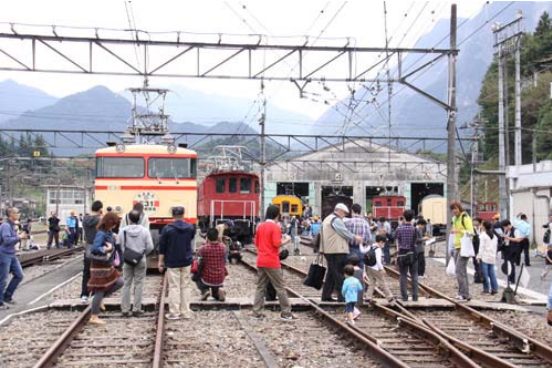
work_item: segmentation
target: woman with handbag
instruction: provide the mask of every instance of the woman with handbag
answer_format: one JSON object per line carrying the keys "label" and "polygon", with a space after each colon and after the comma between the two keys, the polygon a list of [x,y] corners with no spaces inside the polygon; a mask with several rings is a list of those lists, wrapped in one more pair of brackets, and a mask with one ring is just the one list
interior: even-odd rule
{"label": "woman with handbag", "polygon": [[452,222],[452,228],[451,232],[454,236],[454,246],[453,255],[455,259],[456,269],[456,273],[459,289],[459,293],[456,299],[463,301],[468,301],[471,299],[469,291],[469,287],[467,271],[467,266],[469,259],[475,256],[473,247],[472,238],[474,231],[471,217],[464,211],[460,201],[453,201],[450,206],[453,215]]}
{"label": "woman with handbag", "polygon": [[88,255],[91,261],[90,272],[91,276],[87,286],[89,290],[94,293],[91,309],[91,317],[89,323],[97,325],[104,325],[105,321],[101,320],[99,317],[100,310],[105,310],[103,303],[104,297],[119,289],[123,286],[123,280],[118,272],[114,267],[121,263],[114,246],[115,240],[114,235],[112,230],[117,226],[119,219],[115,213],[109,211],[102,219],[98,227],[98,231],[90,248],[90,254]]}

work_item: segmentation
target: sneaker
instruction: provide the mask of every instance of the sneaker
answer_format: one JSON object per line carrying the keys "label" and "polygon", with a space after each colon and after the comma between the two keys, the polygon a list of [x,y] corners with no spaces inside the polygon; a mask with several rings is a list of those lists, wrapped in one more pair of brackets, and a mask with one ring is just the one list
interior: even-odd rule
{"label": "sneaker", "polygon": [[102,302],[100,305],[100,310],[105,312],[106,311],[106,307],[104,303]]}
{"label": "sneaker", "polygon": [[129,311],[125,311],[121,313],[122,315],[122,317],[130,317],[131,315],[131,313]]}
{"label": "sneaker", "polygon": [[208,291],[206,291],[202,293],[201,298],[202,301],[206,301],[209,297],[210,296],[210,292]]}
{"label": "sneaker", "polygon": [[226,291],[223,289],[219,289],[218,298],[219,301],[224,302],[226,299]]}
{"label": "sneaker", "polygon": [[181,318],[179,314],[167,313],[165,316],[166,319],[169,320],[179,320]]}
{"label": "sneaker", "polygon": [[416,296],[417,297],[413,297],[412,300],[413,302],[417,302],[418,301],[418,297]]}
{"label": "sneaker", "polygon": [[355,321],[353,320],[347,320],[346,323],[351,326],[355,326]]}
{"label": "sneaker", "polygon": [[99,326],[104,325],[107,323],[103,320],[102,320],[97,316],[93,316],[89,319],[89,323],[93,325],[97,325]]}
{"label": "sneaker", "polygon": [[497,290],[493,290],[492,292],[491,290],[491,295],[494,295],[498,293],[498,291]]}
{"label": "sneaker", "polygon": [[82,296],[81,299],[81,303],[83,304],[87,304],[88,302],[88,297],[86,296]]}
{"label": "sneaker", "polygon": [[265,317],[266,316],[262,313],[259,313],[253,312],[252,315],[253,318],[258,319],[264,319]]}
{"label": "sneaker", "polygon": [[9,304],[11,305],[15,305],[18,303],[12,299],[4,299],[4,302]]}
{"label": "sneaker", "polygon": [[353,320],[354,320],[358,319],[361,314],[360,310],[358,310],[355,306],[353,313]]}
{"label": "sneaker", "polygon": [[132,313],[134,317],[141,317],[144,313],[144,311],[142,310],[135,310],[137,311],[133,311],[133,313]]}
{"label": "sneaker", "polygon": [[184,319],[188,320],[193,319],[193,313],[191,312],[187,312],[189,313],[183,313],[181,314],[181,318]]}
{"label": "sneaker", "polygon": [[5,310],[9,309],[9,306],[4,303],[3,303],[1,304],[0,305],[0,310]]}
{"label": "sneaker", "polygon": [[289,313],[290,314],[282,314],[280,315],[280,319],[284,321],[292,321],[298,319],[293,314]]}

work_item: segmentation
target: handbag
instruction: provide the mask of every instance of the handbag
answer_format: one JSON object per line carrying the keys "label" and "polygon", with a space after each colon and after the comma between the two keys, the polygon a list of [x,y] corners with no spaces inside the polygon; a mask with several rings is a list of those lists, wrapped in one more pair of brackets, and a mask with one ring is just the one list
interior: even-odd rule
{"label": "handbag", "polygon": [[142,259],[145,253],[145,249],[144,252],[138,252],[134,250],[127,247],[126,248],[127,243],[126,238],[126,231],[123,231],[125,247],[123,254],[123,259],[125,263],[130,265],[132,266],[136,266]]}
{"label": "handbag", "polygon": [[461,238],[461,242],[460,255],[462,257],[474,257],[475,253],[473,244],[472,240],[470,236],[466,234],[463,234],[465,235]]}
{"label": "handbag", "polygon": [[455,261],[454,257],[450,257],[449,262],[446,268],[446,274],[453,277],[456,276],[456,268]]}
{"label": "handbag", "polygon": [[191,265],[190,270],[192,281],[196,282],[200,281],[203,267],[203,263],[201,262],[201,258],[194,258]]}
{"label": "handbag", "polygon": [[322,263],[324,263],[322,255],[319,254],[315,259],[311,265],[310,265],[308,273],[306,277],[303,282],[304,285],[315,288],[315,289],[320,290],[323,284],[326,271],[326,266]]}
{"label": "handbag", "polygon": [[107,264],[111,264],[112,260],[113,252],[109,252],[104,254],[98,254],[92,253],[92,250],[93,244],[89,244],[86,249],[85,257],[90,260],[95,262]]}
{"label": "handbag", "polygon": [[121,260],[119,254],[119,252],[115,250],[114,253],[113,257],[112,264],[114,267],[119,267],[121,264]]}

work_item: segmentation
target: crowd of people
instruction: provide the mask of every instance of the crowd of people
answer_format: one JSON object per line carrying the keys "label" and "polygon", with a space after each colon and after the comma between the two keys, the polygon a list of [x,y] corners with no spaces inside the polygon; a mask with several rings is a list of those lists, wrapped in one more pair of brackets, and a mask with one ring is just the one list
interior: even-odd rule
{"label": "crowd of people", "polygon": [[[322,220],[315,216],[293,223],[295,230],[290,233],[288,223],[281,221],[280,209],[272,204],[267,208],[264,221],[257,225],[254,244],[257,249],[257,267],[258,271],[253,308],[253,317],[264,318],[263,308],[269,286],[274,289],[281,307],[281,318],[286,321],[295,319],[285,288],[286,284],[281,268],[281,249],[306,231],[318,239],[318,252],[324,257],[327,269],[321,295],[322,302],[343,302],[346,306],[345,313],[348,323],[354,324],[360,313],[356,305],[373,302],[373,293],[377,285],[391,304],[399,297],[404,301],[418,301],[418,279],[425,276],[425,244],[431,237],[431,228],[427,220],[407,209],[394,227],[384,218],[374,220],[371,215],[363,216],[361,205],[337,203],[333,212]],[[96,200],[91,207],[91,212],[80,219],[73,212],[74,222],[67,222],[68,232],[76,242],[81,225],[86,251],[83,262],[81,297],[84,304],[92,297],[90,323],[99,325],[106,324],[100,317],[105,297],[122,287],[121,312],[126,317],[143,315],[142,299],[146,269],[146,257],[154,248],[148,217],[141,203],[136,203],[130,212],[120,217],[112,211],[103,212],[103,204]],[[497,214],[491,222],[471,217],[457,200],[449,206],[453,215],[448,246],[448,251],[455,266],[455,274],[458,285],[458,300],[467,301],[471,299],[467,268],[471,259],[475,270],[475,281],[482,282],[482,293],[496,294],[499,290],[495,269],[501,253],[503,261],[501,269],[507,273],[509,282],[516,283],[516,266],[521,265],[523,252],[525,266],[530,266],[529,247],[530,227],[524,214],[518,214],[514,227],[508,219],[501,221]],[[194,281],[204,301],[210,297],[225,302],[224,280],[227,275],[228,250],[222,239],[227,225],[207,229],[205,243],[194,253],[193,244],[197,228],[184,220],[185,207],[177,206],[172,208],[172,222],[164,227],[160,235],[158,264],[159,272],[167,272],[169,312],[165,317],[169,319],[192,318],[193,313],[190,307],[191,286]],[[6,210],[7,219],[0,227],[0,309],[6,309],[23,277],[23,272],[16,254],[16,245],[28,239],[30,231],[18,231],[19,212],[15,207]],[[394,296],[386,283],[384,264],[391,264],[392,248],[400,275],[400,296]],[[548,248],[546,258],[547,266],[540,277],[545,278],[552,263],[551,216],[547,231],[543,240]],[[57,239],[59,219],[53,214],[48,220],[50,230],[48,244]],[[549,301],[549,310],[552,310],[552,286]],[[411,285],[410,296],[408,288],[408,277]],[[9,273],[13,275],[8,284]],[[552,322],[552,313],[548,317]]]}

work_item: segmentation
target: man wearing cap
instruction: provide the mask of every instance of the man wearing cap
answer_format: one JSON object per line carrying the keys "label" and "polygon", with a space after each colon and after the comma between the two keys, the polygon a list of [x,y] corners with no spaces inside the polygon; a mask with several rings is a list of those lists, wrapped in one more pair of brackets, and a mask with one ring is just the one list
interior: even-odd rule
{"label": "man wearing cap", "polygon": [[190,267],[193,259],[192,250],[192,241],[195,235],[195,229],[193,225],[183,221],[184,211],[184,207],[178,206],[172,208],[173,223],[169,224],[162,230],[159,242],[159,256],[158,267],[160,272],[167,271],[169,292],[169,312],[165,317],[171,320],[183,318],[189,319],[193,316],[189,306],[191,287],[191,282]]}
{"label": "man wearing cap", "polygon": [[327,216],[322,223],[320,253],[324,254],[327,264],[327,273],[321,297],[322,301],[336,301],[332,297],[332,292],[337,290],[338,300],[343,303],[344,299],[341,291],[344,279],[343,271],[349,252],[349,243],[361,244],[363,239],[362,237],[351,233],[344,224],[343,219],[349,212],[348,207],[342,203],[338,203],[334,209],[334,213]]}
{"label": "man wearing cap", "polygon": [[[12,299],[14,293],[17,287],[22,280],[24,276],[21,265],[16,255],[15,245],[22,239],[26,239],[27,235],[23,233],[19,236],[16,231],[16,223],[20,216],[19,210],[15,207],[6,209],[7,220],[0,225],[0,310],[9,309],[5,303],[14,303]],[[10,272],[13,276],[6,289],[6,285]]]}

